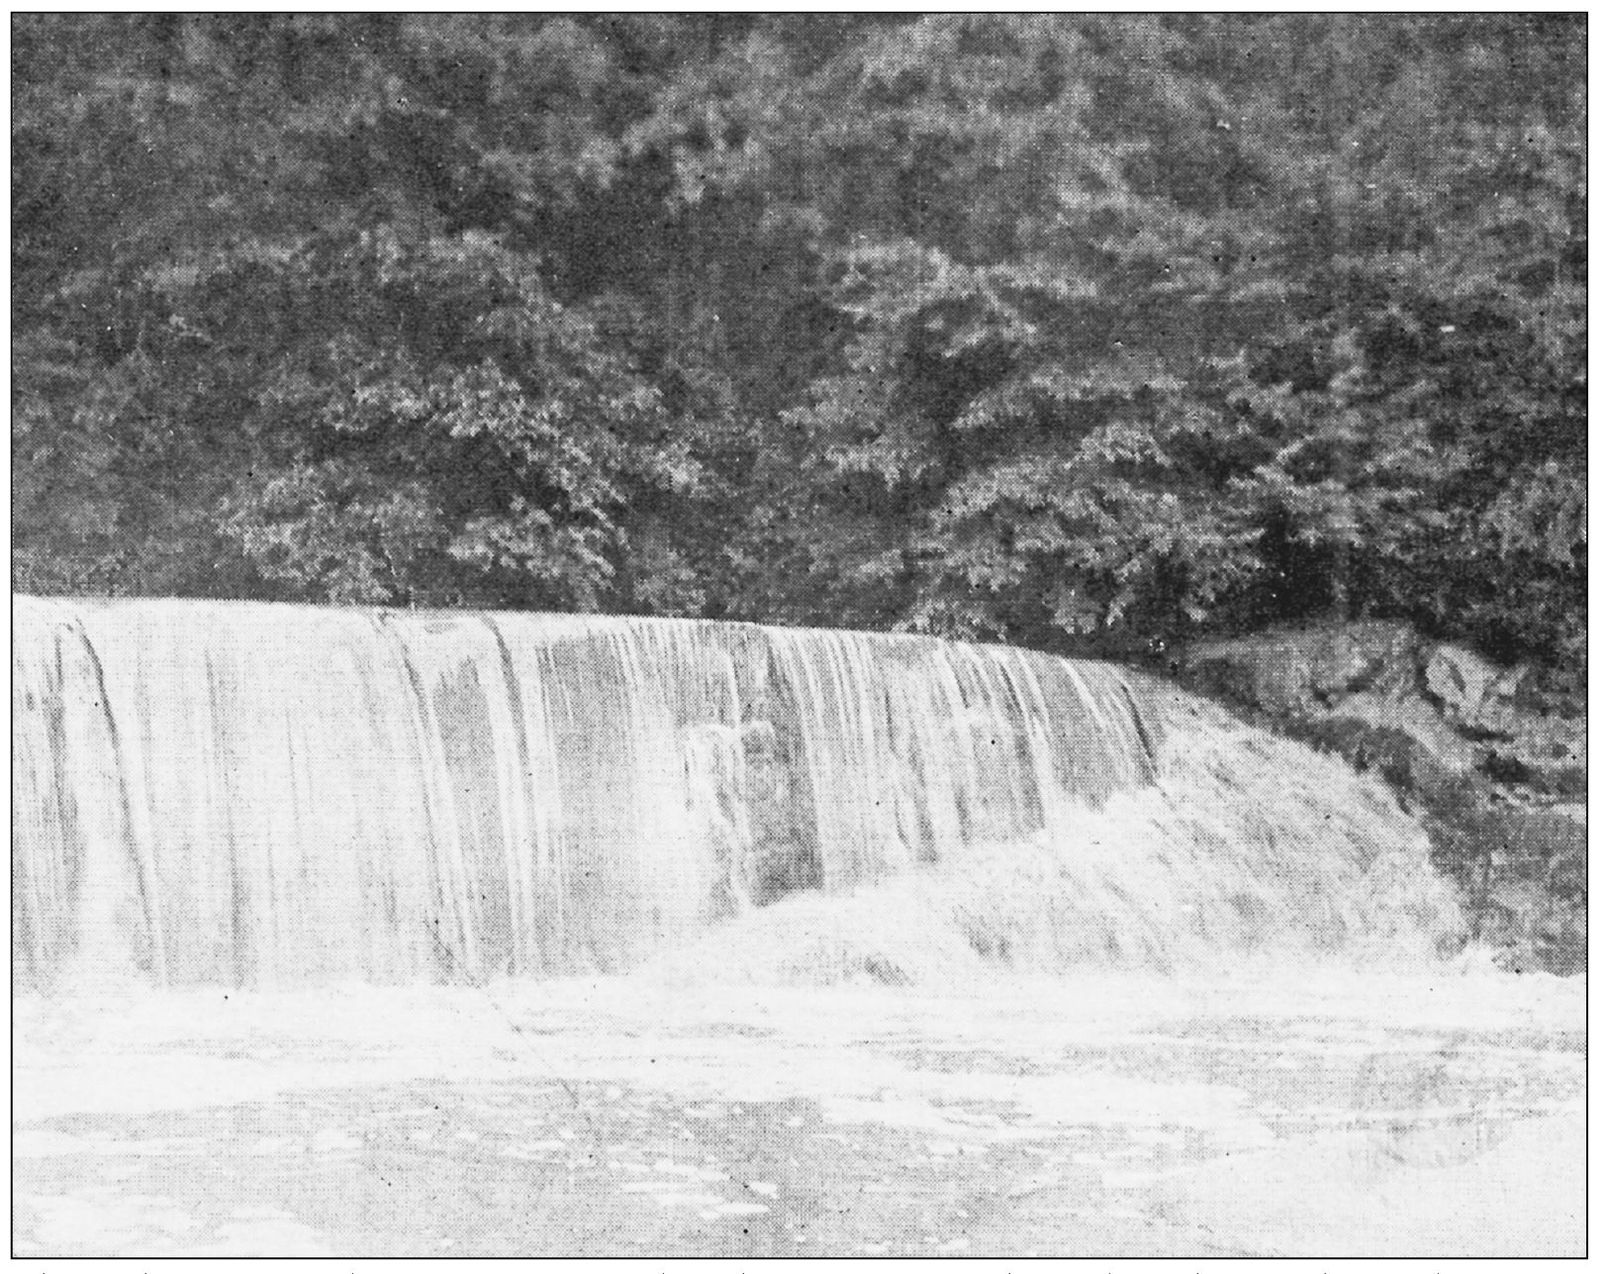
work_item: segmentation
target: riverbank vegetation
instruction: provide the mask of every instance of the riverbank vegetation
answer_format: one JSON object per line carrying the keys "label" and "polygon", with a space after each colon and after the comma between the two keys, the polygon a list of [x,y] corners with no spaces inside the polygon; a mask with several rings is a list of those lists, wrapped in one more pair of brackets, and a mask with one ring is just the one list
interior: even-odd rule
{"label": "riverbank vegetation", "polygon": [[1314,616],[1406,618],[1432,634],[1578,677],[1586,665],[1585,23],[1580,16],[30,15],[13,17],[13,532],[18,589],[672,613],[1000,637],[1052,650],[1112,650]]}

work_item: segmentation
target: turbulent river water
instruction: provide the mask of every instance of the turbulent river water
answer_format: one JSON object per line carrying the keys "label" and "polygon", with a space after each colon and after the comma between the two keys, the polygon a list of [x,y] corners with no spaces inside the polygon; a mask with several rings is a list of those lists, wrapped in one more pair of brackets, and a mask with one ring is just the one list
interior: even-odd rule
{"label": "turbulent river water", "polygon": [[26,998],[16,1008],[15,1255],[483,1255],[1464,1256],[1581,1254],[1585,1244],[1585,1047],[1581,982],[1448,968],[1411,974],[1284,966],[1167,978],[1146,974],[993,979],[946,987],[711,985],[662,970],[617,977],[467,988],[327,988],[290,992],[168,991],[118,997]]}
{"label": "turbulent river water", "polygon": [[15,1238],[19,1255],[306,1254],[1538,1254],[1582,1246],[1583,983],[1497,974],[1460,946],[1462,921],[1414,819],[1375,781],[1142,675],[995,646],[672,620],[400,612],[175,601],[16,600],[13,643]]}

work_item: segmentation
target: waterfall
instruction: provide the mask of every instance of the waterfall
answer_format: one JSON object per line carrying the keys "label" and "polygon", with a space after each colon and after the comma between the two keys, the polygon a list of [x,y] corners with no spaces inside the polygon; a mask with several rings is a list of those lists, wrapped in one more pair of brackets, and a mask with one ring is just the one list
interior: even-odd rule
{"label": "waterfall", "polygon": [[[618,970],[790,897],[847,898],[895,883],[1010,865],[1032,911],[1058,891],[1077,896],[1087,932],[1101,912],[1105,943],[1074,943],[1083,956],[1122,958],[1130,931],[1154,954],[1190,934],[1213,943],[1225,928],[1324,936],[1372,911],[1436,913],[1418,832],[1375,787],[1309,753],[1307,788],[1282,747],[1162,685],[1103,665],[933,639],[671,619],[350,609],[213,601],[17,599],[13,627],[13,962],[19,988],[52,988],[72,970],[113,971],[155,984],[293,985],[346,978],[399,983]],[[958,924],[1005,905],[1006,887],[950,906]],[[1408,864],[1404,898],[1379,899],[1382,860]],[[1112,829],[1144,825],[1128,843]]]}

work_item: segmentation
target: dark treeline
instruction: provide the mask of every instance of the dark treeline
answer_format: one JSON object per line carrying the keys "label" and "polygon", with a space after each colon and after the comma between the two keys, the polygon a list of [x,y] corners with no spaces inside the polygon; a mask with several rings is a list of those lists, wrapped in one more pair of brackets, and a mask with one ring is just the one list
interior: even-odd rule
{"label": "dark treeline", "polygon": [[642,611],[997,636],[1052,649],[1105,648],[1321,615],[1407,617],[1428,631],[1575,672],[1586,662],[1586,20],[1574,15],[1375,17],[69,15],[13,16],[13,417],[15,585],[28,590]]}

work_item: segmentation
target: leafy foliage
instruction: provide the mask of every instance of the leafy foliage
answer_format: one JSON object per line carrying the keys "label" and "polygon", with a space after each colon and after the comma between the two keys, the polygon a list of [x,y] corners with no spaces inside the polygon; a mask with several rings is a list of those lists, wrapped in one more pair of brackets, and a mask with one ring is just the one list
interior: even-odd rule
{"label": "leafy foliage", "polygon": [[39,590],[205,593],[372,602],[626,609],[922,629],[1069,649],[1324,613],[1401,615],[1499,654],[1584,666],[1586,577],[1585,23],[1569,15],[1343,16],[18,15],[13,30],[14,567],[17,586]]}

